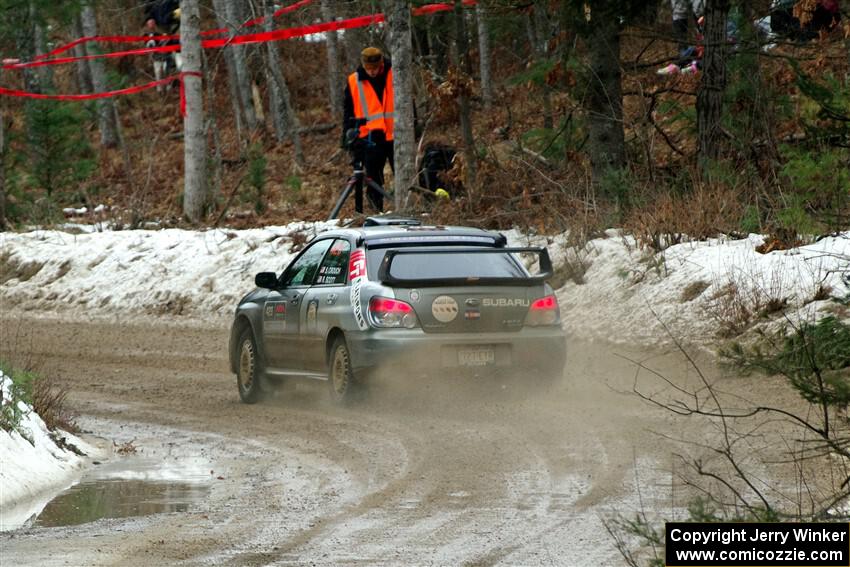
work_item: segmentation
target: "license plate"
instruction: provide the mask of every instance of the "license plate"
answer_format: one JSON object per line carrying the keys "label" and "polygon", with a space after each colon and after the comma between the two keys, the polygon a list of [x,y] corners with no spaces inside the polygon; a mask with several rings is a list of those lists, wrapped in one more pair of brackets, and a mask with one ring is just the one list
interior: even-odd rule
{"label": "license plate", "polygon": [[458,350],[458,364],[461,366],[481,366],[490,365],[495,363],[495,353],[493,348],[466,348]]}

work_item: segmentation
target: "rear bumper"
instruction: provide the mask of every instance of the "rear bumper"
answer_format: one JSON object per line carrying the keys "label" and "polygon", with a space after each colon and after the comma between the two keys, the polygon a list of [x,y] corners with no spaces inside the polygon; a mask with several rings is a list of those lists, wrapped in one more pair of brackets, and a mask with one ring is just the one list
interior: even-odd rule
{"label": "rear bumper", "polygon": [[[525,328],[515,333],[440,333],[426,334],[420,329],[388,329],[374,330],[366,334],[346,337],[351,354],[353,367],[356,372],[363,372],[377,367],[418,372],[437,372],[444,370],[520,370],[561,373],[566,362],[566,341],[564,332],[559,328],[541,328]],[[468,355],[472,352],[487,353],[487,362],[471,363]]]}

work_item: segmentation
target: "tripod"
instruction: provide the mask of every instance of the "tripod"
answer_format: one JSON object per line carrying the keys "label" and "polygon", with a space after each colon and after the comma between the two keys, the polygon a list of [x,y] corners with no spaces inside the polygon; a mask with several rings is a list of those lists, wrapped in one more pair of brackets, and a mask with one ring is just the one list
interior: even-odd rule
{"label": "tripod", "polygon": [[[355,210],[358,214],[363,212],[363,195],[364,183],[367,188],[372,189],[386,199],[391,197],[380,185],[371,178],[366,176],[364,162],[363,158],[355,157],[352,163],[354,169],[352,174],[348,179],[328,218],[330,220],[337,218],[338,213],[353,190],[355,194]],[[379,212],[383,211],[374,200],[372,195],[367,191],[367,197],[373,209]]]}

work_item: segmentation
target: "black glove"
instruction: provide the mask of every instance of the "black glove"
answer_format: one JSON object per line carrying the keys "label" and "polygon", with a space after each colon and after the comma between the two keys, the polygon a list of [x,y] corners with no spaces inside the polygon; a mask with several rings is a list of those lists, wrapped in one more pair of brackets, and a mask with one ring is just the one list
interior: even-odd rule
{"label": "black glove", "polygon": [[359,129],[355,128],[351,128],[345,131],[343,139],[343,147],[346,149],[350,149],[353,147],[359,136]]}

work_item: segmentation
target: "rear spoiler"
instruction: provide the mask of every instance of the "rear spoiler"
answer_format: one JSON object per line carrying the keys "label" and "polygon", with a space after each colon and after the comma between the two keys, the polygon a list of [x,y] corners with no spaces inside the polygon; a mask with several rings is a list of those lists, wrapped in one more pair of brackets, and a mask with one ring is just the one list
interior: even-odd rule
{"label": "rear spoiler", "polygon": [[489,248],[428,250],[427,254],[490,254],[537,253],[539,258],[540,273],[530,276],[521,278],[507,277],[475,277],[415,279],[399,278],[391,274],[391,269],[394,258],[400,255],[421,254],[426,253],[422,250],[410,249],[396,249],[388,250],[383,259],[378,272],[378,280],[384,283],[398,287],[419,287],[453,285],[494,285],[531,286],[543,283],[553,276],[553,266],[546,247],[518,247],[516,248]]}

